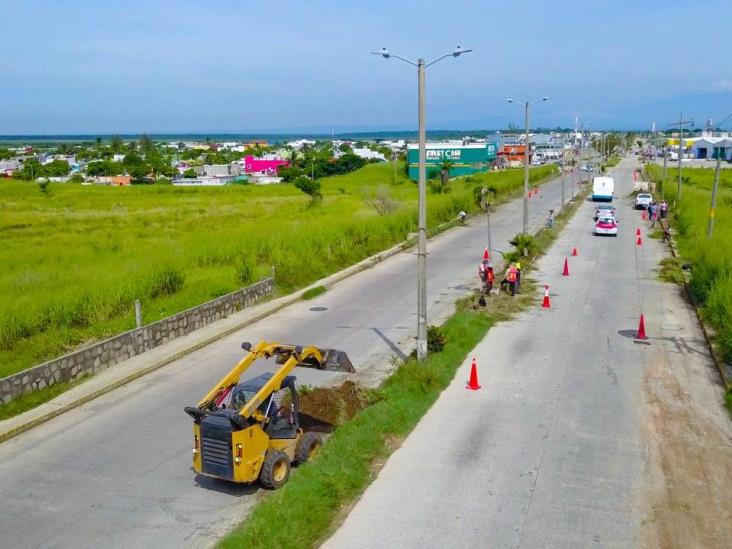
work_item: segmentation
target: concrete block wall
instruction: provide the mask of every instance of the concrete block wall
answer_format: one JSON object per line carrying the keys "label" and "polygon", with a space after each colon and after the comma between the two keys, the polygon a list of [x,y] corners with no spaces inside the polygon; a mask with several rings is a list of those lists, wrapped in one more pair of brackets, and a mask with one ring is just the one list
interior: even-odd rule
{"label": "concrete block wall", "polygon": [[138,329],[131,330],[52,360],[0,379],[0,402],[7,403],[23,394],[32,392],[60,382],[70,381],[84,375],[93,374],[182,336],[256,303],[274,294],[274,278],[267,278],[250,286],[220,297]]}

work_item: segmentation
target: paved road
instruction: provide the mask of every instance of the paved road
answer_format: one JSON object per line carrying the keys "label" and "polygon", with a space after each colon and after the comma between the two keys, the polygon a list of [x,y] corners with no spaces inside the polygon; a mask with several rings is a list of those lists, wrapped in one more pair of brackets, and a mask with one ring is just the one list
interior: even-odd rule
{"label": "paved road", "polygon": [[[704,342],[675,286],[658,282],[653,270],[662,254],[659,241],[648,241],[637,249],[634,235],[640,216],[630,208],[633,161],[623,161],[615,173],[621,235],[616,239],[590,236],[592,203],[585,203],[547,256],[541,260],[536,278],[551,285],[552,309],[535,308],[492,329],[474,351],[480,365],[481,392],[464,390],[469,373],[467,360],[447,390],[390,459],[336,534],[324,546],[328,548],[434,547],[559,548],[602,546],[623,548],[644,545],[643,524],[655,523],[661,515],[650,511],[647,499],[652,483],[650,469],[663,467],[664,463],[650,463],[646,427],[657,414],[646,411],[644,397],[644,375],[663,364],[663,371],[682,371],[684,364],[695,363],[695,372],[712,372]],[[632,342],[641,309],[645,311],[651,346]],[[560,276],[563,259],[577,245],[580,257],[570,258],[570,278]],[[657,425],[650,429],[666,433],[681,429],[685,421],[678,425]],[[717,405],[724,421],[722,406],[708,399],[705,417]],[[699,513],[696,503],[684,508],[683,516]],[[714,492],[713,479],[699,491]],[[685,505],[677,492],[675,505]],[[708,378],[697,382],[715,386]]]}
{"label": "paved road", "polygon": [[[226,483],[195,478],[190,467],[191,423],[181,408],[193,403],[241,357],[240,341],[264,338],[347,350],[363,381],[375,383],[386,374],[390,356],[411,351],[416,325],[415,256],[405,252],[343,282],[313,301],[299,303],[102,397],[0,445],[0,529],[3,547],[173,547],[206,545],[241,518],[256,499],[257,487],[238,487]],[[450,314],[455,299],[477,284],[475,273],[486,237],[482,218],[454,229],[430,242],[428,294],[430,323],[438,323]],[[508,249],[507,240],[521,230],[521,200],[502,205],[492,217],[494,248]],[[531,199],[532,227],[542,224],[548,207],[558,207],[560,192],[559,179],[545,185],[540,196]],[[333,382],[333,375],[305,369],[297,373],[302,383],[319,384]]]}

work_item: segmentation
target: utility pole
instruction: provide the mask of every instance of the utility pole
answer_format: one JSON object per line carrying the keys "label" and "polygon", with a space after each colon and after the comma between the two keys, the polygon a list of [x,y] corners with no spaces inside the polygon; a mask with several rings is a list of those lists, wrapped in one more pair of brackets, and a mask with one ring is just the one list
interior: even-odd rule
{"label": "utility pole", "polygon": [[418,216],[418,319],[417,350],[417,359],[422,362],[427,356],[427,324],[426,267],[426,140],[425,115],[425,59],[419,58],[417,62],[418,74],[418,116],[419,136],[418,203],[419,201]]}
{"label": "utility pole", "polygon": [[392,151],[392,156],[394,173],[393,182],[395,185],[397,181],[397,161],[398,157],[396,151]]}
{"label": "utility pole", "polygon": [[678,175],[677,194],[675,200],[675,204],[681,202],[682,180],[682,160],[684,144],[683,137],[684,125],[692,125],[694,120],[683,120],[683,113],[680,113],[679,123],[672,123],[668,126],[679,126],[679,136],[678,159]]}
{"label": "utility pole", "polygon": [[662,194],[662,197],[665,198],[665,191],[667,172],[667,168],[668,150],[664,151],[663,163],[662,182],[661,190]]}
{"label": "utility pole", "polygon": [[[529,181],[529,168],[530,148],[529,125],[529,112],[531,104],[549,100],[549,96],[545,96],[538,100],[533,102],[523,101],[525,110],[525,149],[524,184],[523,211],[523,233],[528,235],[528,203]],[[505,100],[509,103],[514,103],[514,99],[508,98]]]}
{"label": "utility pole", "polygon": [[719,182],[722,151],[722,147],[717,147],[715,172],[714,181],[711,198],[711,203],[708,223],[707,232],[707,238],[710,239],[712,238],[714,222],[716,203],[717,191]]}
{"label": "utility pole", "polygon": [[530,146],[529,127],[529,108],[530,104],[527,100],[525,103],[525,149],[524,184],[523,213],[523,233],[528,235],[528,203],[529,181]]}
{"label": "utility pole", "polygon": [[482,197],[481,206],[485,209],[486,213],[487,240],[487,246],[489,251],[489,255],[493,254],[492,253],[492,241],[491,237],[490,214],[491,204],[487,198],[488,193],[491,192],[495,198],[495,191],[484,187],[481,192]]}

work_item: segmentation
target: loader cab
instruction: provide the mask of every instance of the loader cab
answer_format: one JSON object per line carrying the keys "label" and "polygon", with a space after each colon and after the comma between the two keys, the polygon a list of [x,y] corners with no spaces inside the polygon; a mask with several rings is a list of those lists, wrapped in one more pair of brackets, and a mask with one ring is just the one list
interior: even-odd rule
{"label": "loader cab", "polygon": [[[258,409],[267,419],[266,424],[262,427],[270,438],[279,439],[295,438],[299,427],[298,420],[299,403],[296,388],[296,376],[286,376],[282,382],[280,390],[273,393],[260,404]],[[266,373],[238,384],[232,391],[231,402],[231,407],[238,410],[253,398],[272,377],[272,373]]]}

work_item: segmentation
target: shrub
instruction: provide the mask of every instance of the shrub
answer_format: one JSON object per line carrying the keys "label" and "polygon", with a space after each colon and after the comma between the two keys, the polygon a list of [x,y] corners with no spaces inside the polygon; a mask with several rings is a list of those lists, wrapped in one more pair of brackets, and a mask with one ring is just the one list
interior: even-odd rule
{"label": "shrub", "polygon": [[310,178],[303,176],[298,176],[294,181],[294,186],[303,192],[311,197],[313,201],[317,200],[322,199],[321,189],[321,185],[319,181],[310,179]]}
{"label": "shrub", "polygon": [[154,274],[149,296],[154,299],[163,296],[170,296],[175,294],[181,290],[184,284],[184,274],[177,269],[171,266],[166,266]]}
{"label": "shrub", "polygon": [[245,286],[249,285],[254,282],[255,276],[254,268],[251,262],[248,258],[242,258],[239,263],[237,270],[237,280]]}
{"label": "shrub", "polygon": [[428,353],[438,353],[442,352],[445,346],[446,340],[445,336],[439,326],[429,325],[427,331],[427,341]]}

